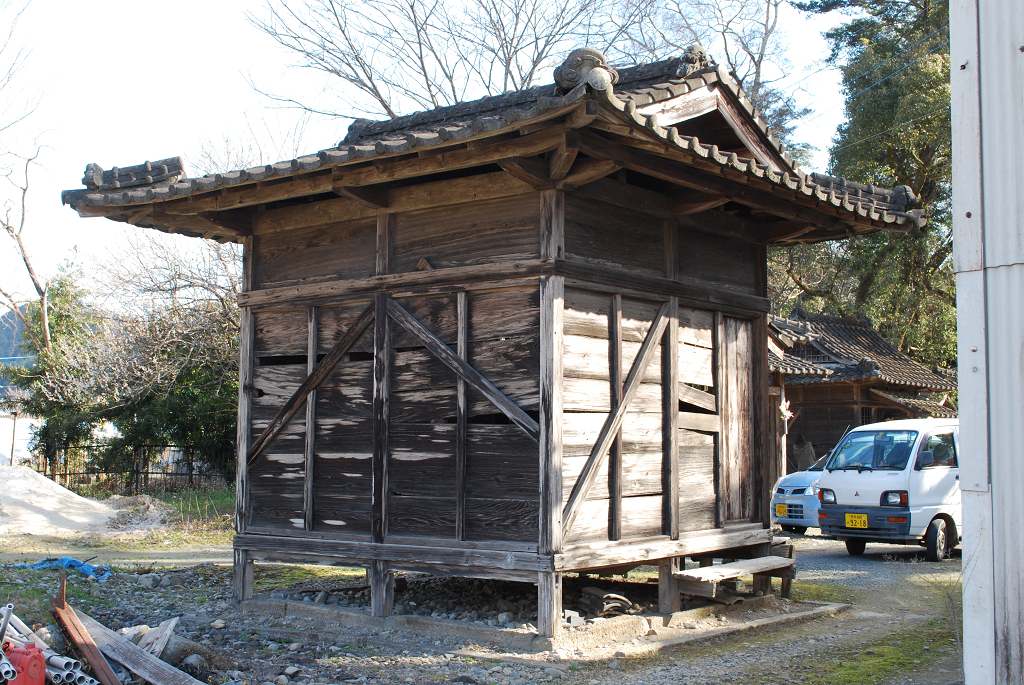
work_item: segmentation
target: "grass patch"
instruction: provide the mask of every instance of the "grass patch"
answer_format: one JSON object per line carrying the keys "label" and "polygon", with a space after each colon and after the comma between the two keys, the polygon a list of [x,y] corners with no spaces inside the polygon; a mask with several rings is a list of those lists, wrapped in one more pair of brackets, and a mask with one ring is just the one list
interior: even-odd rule
{"label": "grass patch", "polygon": [[260,564],[256,566],[254,577],[254,592],[266,592],[277,589],[308,585],[336,582],[340,585],[348,585],[365,578],[365,570],[360,567],[353,568],[309,565],[266,565]]}
{"label": "grass patch", "polygon": [[[49,612],[50,608],[49,599],[56,596],[59,587],[60,569],[51,569],[3,568],[3,575],[0,579],[0,605],[13,604],[15,614],[31,627],[53,624],[53,620]],[[114,602],[113,598],[106,596],[106,590],[76,571],[67,571],[66,596],[74,605],[81,607],[111,606]]]}

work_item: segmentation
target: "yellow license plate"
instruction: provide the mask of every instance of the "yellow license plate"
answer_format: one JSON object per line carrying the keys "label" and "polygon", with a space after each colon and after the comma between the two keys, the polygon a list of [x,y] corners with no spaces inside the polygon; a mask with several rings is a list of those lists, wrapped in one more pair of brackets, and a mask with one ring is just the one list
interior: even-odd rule
{"label": "yellow license plate", "polygon": [[868,518],[866,514],[860,514],[846,513],[845,518],[846,528],[851,528],[868,529]]}
{"label": "yellow license plate", "polygon": [[775,504],[775,512],[777,517],[787,517],[787,504]]}

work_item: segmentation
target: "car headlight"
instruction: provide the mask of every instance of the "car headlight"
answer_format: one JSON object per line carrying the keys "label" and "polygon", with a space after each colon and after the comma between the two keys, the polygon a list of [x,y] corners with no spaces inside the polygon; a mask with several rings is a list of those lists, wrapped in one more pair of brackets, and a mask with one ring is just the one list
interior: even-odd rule
{"label": "car headlight", "polygon": [[880,503],[881,506],[908,506],[908,491],[886,491],[881,494]]}
{"label": "car headlight", "polygon": [[818,494],[819,501],[822,503],[831,504],[836,504],[836,497],[834,491],[827,489],[819,489]]}
{"label": "car headlight", "polygon": [[807,494],[817,496],[820,489],[817,483],[814,483],[806,490]]}

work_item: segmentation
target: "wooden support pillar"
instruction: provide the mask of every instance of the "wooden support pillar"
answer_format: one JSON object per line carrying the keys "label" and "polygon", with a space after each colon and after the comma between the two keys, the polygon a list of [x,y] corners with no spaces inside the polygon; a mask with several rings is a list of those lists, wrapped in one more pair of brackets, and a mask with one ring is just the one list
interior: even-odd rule
{"label": "wooden support pillar", "polygon": [[[562,514],[563,340],[564,276],[545,276],[540,279],[540,352],[539,457],[540,497],[539,553],[552,556],[561,552],[563,536]],[[564,257],[564,195],[562,191],[546,190],[540,192],[540,255],[542,259],[558,259]],[[541,637],[556,637],[560,632],[562,620],[562,574],[558,572],[538,572],[538,632]]]}
{"label": "wooden support pillar", "polygon": [[560,631],[562,622],[562,574],[558,572],[538,572],[538,636],[543,637],[557,637]]}
{"label": "wooden support pillar", "polygon": [[659,561],[659,613],[668,614],[680,611],[681,605],[680,589],[673,573],[681,568],[681,558],[675,558],[663,559]]}
{"label": "wooden support pillar", "polygon": [[669,301],[668,323],[662,341],[662,378],[663,420],[662,425],[663,441],[662,472],[662,525],[663,533],[676,541],[679,537],[679,370],[678,347],[678,298],[672,296]]}
{"label": "wooden support pillar", "polygon": [[[314,501],[313,497],[316,413],[316,389],[309,392],[306,403],[305,452],[304,479],[304,529],[311,532],[314,527]],[[307,360],[307,373],[311,374],[316,365],[318,344],[318,315],[316,306],[310,306],[307,313],[308,329]]]}
{"label": "wooden support pillar", "polygon": [[242,601],[251,599],[253,595],[254,577],[254,564],[247,551],[236,548],[233,552],[233,595],[235,600]]}
{"label": "wooden support pillar", "polygon": [[371,591],[371,616],[381,618],[392,615],[394,600],[394,573],[388,570],[386,561],[377,560],[372,561],[367,573]]}
{"label": "wooden support pillar", "polygon": [[[620,294],[613,294],[608,318],[609,328],[609,366],[610,388],[610,412],[614,412],[622,402],[623,392],[622,363],[622,302]],[[620,427],[609,450],[608,480],[609,484],[609,540],[615,541],[621,538],[622,504],[622,431]]]}
{"label": "wooden support pillar", "polygon": [[389,418],[390,404],[389,397],[390,375],[390,324],[391,318],[388,314],[388,293],[381,293],[376,296],[375,309],[374,350],[373,419],[373,446],[371,470],[372,474],[371,517],[371,537],[373,542],[383,543],[386,537],[387,519],[387,477],[389,453]]}
{"label": "wooden support pillar", "polygon": [[[236,507],[234,528],[237,534],[245,534],[249,511],[248,462],[247,456],[251,438],[251,404],[253,373],[254,325],[251,307],[242,307],[240,311],[240,347],[238,391],[239,395],[236,440]],[[252,237],[245,237],[243,241],[243,292],[251,289],[253,249]]]}
{"label": "wooden support pillar", "polygon": [[715,527],[722,528],[725,522],[725,469],[726,431],[730,417],[725,401],[724,385],[726,381],[724,351],[724,318],[721,312],[715,312],[712,330],[712,373],[719,419],[719,430],[714,436],[714,486],[716,499],[715,514]]}
{"label": "wooden support pillar", "polygon": [[[771,593],[771,576],[764,574],[755,574],[753,577],[753,584],[752,588],[755,595],[759,594],[766,595]],[[762,545],[755,545],[751,547],[751,557],[756,558],[771,555],[771,544],[767,543]]]}
{"label": "wooden support pillar", "polygon": [[[456,539],[465,541],[466,507],[466,460],[468,409],[467,386],[465,379],[458,375],[457,380],[457,425],[456,448]],[[457,355],[464,360],[468,359],[468,296],[466,290],[457,293]]]}
{"label": "wooden support pillar", "polygon": [[752,441],[750,456],[752,462],[749,475],[751,479],[753,494],[752,522],[761,522],[766,527],[770,527],[771,515],[770,509],[771,487],[782,474],[777,467],[777,461],[774,457],[775,425],[770,409],[768,390],[770,379],[768,360],[768,324],[766,314],[752,320],[750,338],[752,414],[751,419],[753,424],[751,433]]}

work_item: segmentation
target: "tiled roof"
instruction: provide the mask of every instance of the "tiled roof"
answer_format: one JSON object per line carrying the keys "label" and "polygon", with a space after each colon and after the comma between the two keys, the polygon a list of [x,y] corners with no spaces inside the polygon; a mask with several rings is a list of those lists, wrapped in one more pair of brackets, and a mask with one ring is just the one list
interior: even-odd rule
{"label": "tiled roof", "polygon": [[[911,209],[916,200],[908,187],[887,190],[858,184],[820,174],[805,174],[793,165],[779,142],[768,134],[767,123],[723,68],[712,66],[695,70],[683,57],[621,70],[593,69],[613,73],[612,81],[584,80],[564,94],[556,85],[541,86],[380,122],[356,121],[339,146],[275,164],[187,179],[168,176],[141,186],[123,183],[113,189],[103,182],[96,187],[64,191],[61,200],[74,208],[142,204],[291,175],[444,144],[522,126],[523,122],[536,119],[590,97],[607,104],[621,121],[669,147],[705,169],[728,175],[729,180],[762,189],[769,188],[783,199],[813,206],[826,206],[885,227],[908,228],[926,223],[922,210]],[[660,127],[657,115],[641,115],[636,108],[696,90],[720,85],[734,95],[789,167],[778,171],[756,160],[720,152],[717,145],[702,143],[698,138],[681,135],[676,127]]]}
{"label": "tiled roof", "polygon": [[803,360],[793,356],[784,354],[781,358],[773,350],[768,350],[769,368],[769,373],[782,373],[788,375],[802,375],[826,377],[834,373],[829,369]]}
{"label": "tiled roof", "polygon": [[882,391],[872,388],[871,393],[892,402],[913,412],[931,418],[958,418],[957,410],[947,406],[942,402],[938,402],[933,399],[921,397],[905,393],[898,393],[890,391]]}
{"label": "tiled roof", "polygon": [[804,376],[788,379],[787,383],[829,383],[876,378],[892,384],[932,390],[955,390],[956,382],[934,372],[911,359],[886,340],[865,321],[810,313],[798,308],[789,319],[773,318],[773,325],[803,330],[814,345],[823,349],[839,361],[827,365],[835,372],[826,379],[818,377]]}

